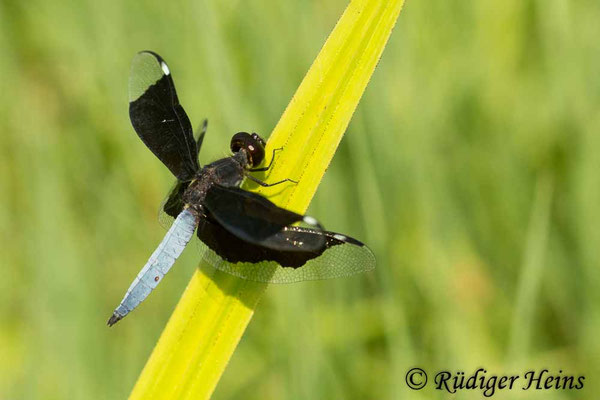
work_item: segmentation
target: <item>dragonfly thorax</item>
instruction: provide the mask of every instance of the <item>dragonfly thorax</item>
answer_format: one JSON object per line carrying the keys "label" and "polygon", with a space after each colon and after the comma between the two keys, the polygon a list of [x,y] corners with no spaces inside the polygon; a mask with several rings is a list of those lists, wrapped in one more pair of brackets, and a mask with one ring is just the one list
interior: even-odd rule
{"label": "dragonfly thorax", "polygon": [[183,195],[183,202],[202,214],[202,205],[209,189],[214,185],[220,185],[230,187],[239,187],[243,180],[245,171],[250,165],[248,154],[245,149],[241,149],[231,157],[223,158],[207,165],[200,169],[195,178],[188,186]]}

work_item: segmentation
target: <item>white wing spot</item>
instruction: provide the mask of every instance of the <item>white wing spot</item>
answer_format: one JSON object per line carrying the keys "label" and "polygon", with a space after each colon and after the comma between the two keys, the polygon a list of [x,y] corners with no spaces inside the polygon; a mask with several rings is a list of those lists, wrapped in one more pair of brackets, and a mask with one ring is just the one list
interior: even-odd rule
{"label": "white wing spot", "polygon": [[166,75],[170,75],[170,71],[166,63],[165,62],[161,62],[161,67],[162,69],[165,74]]}
{"label": "white wing spot", "polygon": [[318,225],[318,223],[316,219],[310,216],[304,216],[303,221],[308,224],[311,225]]}
{"label": "white wing spot", "polygon": [[340,234],[337,234],[333,235],[334,238],[341,241],[345,241],[347,239],[346,236]]}

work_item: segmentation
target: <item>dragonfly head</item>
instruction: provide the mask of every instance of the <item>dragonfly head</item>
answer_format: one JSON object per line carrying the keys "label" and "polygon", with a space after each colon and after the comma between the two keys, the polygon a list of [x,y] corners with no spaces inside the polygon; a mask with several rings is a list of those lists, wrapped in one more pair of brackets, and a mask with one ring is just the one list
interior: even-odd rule
{"label": "dragonfly head", "polygon": [[265,154],[264,148],[265,146],[265,142],[258,134],[254,133],[250,134],[246,132],[237,132],[232,138],[230,147],[232,152],[236,153],[243,149],[244,149],[249,159],[250,167],[256,167],[263,161]]}

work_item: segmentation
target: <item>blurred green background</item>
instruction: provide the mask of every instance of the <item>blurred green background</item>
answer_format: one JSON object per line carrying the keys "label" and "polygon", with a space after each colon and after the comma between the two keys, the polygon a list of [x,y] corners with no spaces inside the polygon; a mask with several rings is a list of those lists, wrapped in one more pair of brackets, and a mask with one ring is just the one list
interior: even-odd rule
{"label": "blurred green background", "polygon": [[[368,242],[378,257],[377,272],[345,279],[270,287],[213,396],[217,399],[342,399],[449,398],[449,394],[428,388],[415,393],[407,389],[403,378],[409,367],[420,366],[429,372],[486,369],[492,374],[520,374],[531,369],[587,376],[583,391],[503,391],[494,398],[593,398],[600,390],[600,179],[600,2],[549,0],[408,1],[348,130],[309,210],[328,227]],[[138,50],[153,49],[168,61],[183,104],[195,126],[206,116],[210,123],[200,162],[226,155],[231,134],[242,129],[269,134],[346,5],[346,1],[154,1],[5,1],[0,2],[0,210],[2,278],[0,282],[0,399],[115,399],[127,396],[198,262],[197,249],[190,245],[166,281],[136,312],[111,330],[105,326],[106,320],[165,232],[157,221],[157,210],[174,178],[138,139],[128,121],[127,84],[130,60]],[[457,398],[482,399],[480,391],[462,391]]]}

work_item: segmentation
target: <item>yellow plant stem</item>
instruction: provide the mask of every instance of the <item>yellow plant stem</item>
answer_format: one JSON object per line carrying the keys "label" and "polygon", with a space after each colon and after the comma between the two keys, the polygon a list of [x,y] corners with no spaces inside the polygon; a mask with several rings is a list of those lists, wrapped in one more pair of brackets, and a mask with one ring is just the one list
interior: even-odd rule
{"label": "yellow plant stem", "polygon": [[[288,106],[269,139],[266,154],[271,155],[271,149],[282,148],[265,178],[272,182],[287,178],[300,181],[297,185],[282,185],[258,190],[278,205],[302,213],[306,210],[328,166],[379,59],[401,9],[404,0],[364,0],[350,2]],[[265,289],[267,284],[245,281],[217,270],[201,263],[185,291],[131,393],[130,399],[206,399],[212,394]],[[247,190],[257,190],[250,185]]]}

